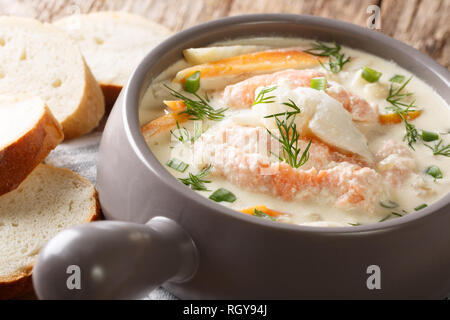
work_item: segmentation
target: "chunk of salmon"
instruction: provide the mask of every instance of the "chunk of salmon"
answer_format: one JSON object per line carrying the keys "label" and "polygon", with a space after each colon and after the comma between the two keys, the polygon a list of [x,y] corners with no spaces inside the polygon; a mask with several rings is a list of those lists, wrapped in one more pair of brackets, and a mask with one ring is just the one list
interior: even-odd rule
{"label": "chunk of salmon", "polygon": [[[320,77],[324,77],[325,74],[316,70],[294,70],[290,69],[270,74],[255,76],[235,84],[227,86],[224,90],[223,96],[225,104],[231,108],[238,109],[249,108],[255,100],[255,92],[258,87],[269,87],[277,84],[279,80],[285,80],[291,84],[292,88],[299,87],[310,87],[312,78]],[[371,105],[365,100],[357,96],[346,90],[340,85],[334,82],[328,82],[328,86],[326,92],[332,97],[341,103],[345,109],[351,113],[353,120],[357,121],[374,122],[378,121],[378,114],[376,106]]]}
{"label": "chunk of salmon", "polygon": [[[206,132],[195,144],[198,147],[195,152],[202,151],[209,156],[203,162],[211,164],[213,168],[211,173],[222,177],[244,189],[276,196],[288,201],[300,200],[305,201],[317,201],[344,208],[361,208],[371,213],[375,212],[375,206],[383,191],[381,177],[376,171],[368,167],[362,167],[362,163],[353,157],[341,154],[316,140],[311,141],[310,157],[304,166],[298,169],[294,169],[284,162],[280,162],[275,158],[257,151],[254,149],[255,141],[267,132],[261,128],[234,126]],[[298,142],[303,151],[309,141],[307,138],[303,138]],[[271,140],[270,142],[264,141],[265,146],[273,148],[275,141]]]}
{"label": "chunk of salmon", "polygon": [[330,83],[330,85],[327,89],[327,94],[338,101],[342,103],[343,107],[352,114],[353,121],[370,122],[378,122],[378,113],[377,106],[371,104],[367,101],[356,95],[348,91],[342,86],[336,83]]}
{"label": "chunk of salmon", "polygon": [[[215,161],[227,161],[237,153],[242,152],[264,162],[279,161],[274,155],[281,155],[281,148],[280,143],[268,134],[266,129],[261,127],[252,127],[236,125],[232,126],[223,125],[219,125],[204,133],[196,143],[196,153],[200,153],[205,157],[200,162],[202,165],[208,163],[210,158],[215,158]],[[314,138],[302,137],[298,141],[298,146],[300,150],[305,150],[311,139],[311,145],[309,151],[310,155],[309,159],[302,167],[302,169],[326,169],[331,167],[340,162],[346,162],[361,166],[368,166],[367,162],[357,155],[351,154],[344,154],[336,149],[325,144]]]}
{"label": "chunk of salmon", "polygon": [[385,180],[393,186],[398,186],[408,180],[417,170],[417,166],[412,154],[408,147],[393,140],[389,139],[384,141],[381,147],[376,153],[376,157],[378,161],[377,166],[378,171],[385,177]]}

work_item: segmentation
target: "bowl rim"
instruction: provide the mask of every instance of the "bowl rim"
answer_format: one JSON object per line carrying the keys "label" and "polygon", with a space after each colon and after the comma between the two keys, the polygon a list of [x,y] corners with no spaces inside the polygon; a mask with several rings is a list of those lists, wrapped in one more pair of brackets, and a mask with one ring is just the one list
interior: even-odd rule
{"label": "bowl rim", "polygon": [[[200,33],[208,33],[232,25],[262,24],[273,23],[293,23],[302,25],[307,24],[334,29],[339,29],[352,33],[361,34],[369,36],[379,44],[394,47],[410,58],[421,62],[445,84],[449,87],[450,79],[450,73],[441,65],[423,53],[401,42],[383,34],[360,26],[337,20],[309,15],[285,14],[250,14],[221,18],[194,26],[174,34],[149,52],[134,71],[123,91],[123,102],[120,107],[123,108],[122,119],[127,138],[136,154],[145,166],[157,176],[160,182],[182,194],[186,198],[211,211],[226,215],[230,218],[272,229],[294,232],[321,233],[326,234],[344,234],[385,231],[389,229],[395,229],[422,219],[446,207],[450,207],[450,193],[427,207],[417,212],[413,212],[402,217],[381,222],[358,226],[332,227],[315,227],[283,223],[274,223],[265,219],[256,219],[249,215],[244,214],[212,201],[181,184],[156,158],[148,147],[140,131],[138,111],[142,89],[148,73],[158,62],[159,58],[165,54],[171,47],[185,41],[192,41]],[[448,103],[448,99],[442,98]]]}

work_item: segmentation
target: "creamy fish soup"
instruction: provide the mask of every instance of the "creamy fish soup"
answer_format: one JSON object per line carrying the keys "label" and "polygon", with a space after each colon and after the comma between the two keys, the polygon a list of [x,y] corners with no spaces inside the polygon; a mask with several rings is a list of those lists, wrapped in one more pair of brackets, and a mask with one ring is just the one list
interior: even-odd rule
{"label": "creamy fish soup", "polygon": [[427,84],[394,63],[369,54],[333,43],[324,43],[301,39],[273,38],[254,38],[214,44],[210,47],[184,50],[184,59],[177,62],[152,82],[141,102],[140,117],[143,134],[149,147],[162,164],[183,184],[211,200],[255,218],[311,226],[354,226],[395,219],[422,209],[446,195],[450,190],[450,110],[445,101]]}

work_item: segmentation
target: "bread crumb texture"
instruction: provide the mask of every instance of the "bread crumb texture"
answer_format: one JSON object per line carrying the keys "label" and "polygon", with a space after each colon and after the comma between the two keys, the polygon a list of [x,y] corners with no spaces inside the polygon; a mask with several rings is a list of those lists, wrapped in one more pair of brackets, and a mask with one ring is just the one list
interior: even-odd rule
{"label": "bread crumb texture", "polygon": [[47,241],[63,229],[93,220],[98,214],[97,194],[93,185],[87,180],[67,169],[56,168],[48,165],[39,165],[16,190],[0,197],[0,284],[28,275],[39,251]]}

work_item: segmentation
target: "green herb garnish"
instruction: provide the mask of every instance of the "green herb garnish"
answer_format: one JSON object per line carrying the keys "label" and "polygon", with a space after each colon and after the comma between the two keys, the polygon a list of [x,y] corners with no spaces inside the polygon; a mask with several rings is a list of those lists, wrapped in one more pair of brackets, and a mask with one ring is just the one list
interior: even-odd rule
{"label": "green herb garnish", "polygon": [[359,226],[362,224],[358,223],[348,223],[349,225],[354,226]]}
{"label": "green herb garnish", "polygon": [[171,135],[177,140],[183,143],[188,142],[194,143],[202,134],[203,133],[202,128],[201,122],[199,121],[195,121],[194,124],[194,133],[193,135],[184,127],[181,128],[178,121],[176,121],[177,132],[176,134],[174,130],[170,130]]}
{"label": "green herb garnish", "polygon": [[165,164],[169,167],[173,169],[183,173],[189,166],[189,165],[182,161],[175,158],[171,158],[173,159],[167,160],[169,161]]}
{"label": "green herb garnish", "polygon": [[395,212],[391,212],[391,214],[398,217],[402,217],[404,215]]}
{"label": "green herb garnish", "polygon": [[181,128],[178,121],[177,119],[176,124],[178,134],[175,133],[174,130],[170,130],[171,135],[177,140],[183,143],[190,140],[190,134],[188,130],[185,127]]}
{"label": "green herb garnish", "polygon": [[265,219],[273,221],[275,221],[277,220],[273,217],[257,209],[254,209],[253,217],[254,216],[259,217]]}
{"label": "green herb garnish", "polygon": [[263,117],[265,118],[271,118],[281,116],[286,116],[288,120],[289,118],[298,114],[301,113],[301,110],[296,104],[293,100],[289,99],[289,102],[286,102],[282,103],[282,104],[291,108],[295,110],[291,111],[283,112]]}
{"label": "green herb garnish", "polygon": [[379,222],[383,222],[389,219],[393,216],[400,217],[404,216],[403,215],[395,212],[392,212],[386,216],[379,221]]}
{"label": "green herb garnish", "polygon": [[224,112],[229,109],[227,108],[214,109],[204,98],[200,97],[196,92],[192,94],[199,100],[194,100],[180,93],[165,85],[166,88],[170,91],[171,95],[178,99],[182,100],[187,109],[179,114],[188,114],[191,120],[200,120],[207,119],[216,121],[220,121],[225,117]]}
{"label": "green herb garnish", "polygon": [[219,188],[219,189],[214,192],[214,193],[210,195],[209,199],[210,199],[217,202],[221,202],[223,201],[232,203],[232,202],[236,201],[237,198],[236,197],[233,193],[223,188]]}
{"label": "green herb garnish", "polygon": [[442,170],[441,172],[440,168],[435,165],[432,165],[426,169],[425,173],[431,176],[436,180],[438,179],[442,179],[443,177]]}
{"label": "green herb garnish", "polygon": [[429,142],[434,141],[439,139],[439,135],[437,133],[424,130],[421,130],[421,137],[423,141]]}
{"label": "green herb garnish", "polygon": [[389,200],[385,201],[387,202],[380,201],[379,203],[381,207],[389,209],[397,208],[399,206],[396,202]]}
{"label": "green herb garnish", "polygon": [[412,124],[408,122],[407,117],[409,112],[417,111],[416,106],[414,101],[408,104],[403,99],[413,94],[408,92],[403,92],[403,91],[412,78],[411,76],[404,84],[399,87],[395,89],[392,83],[390,86],[389,91],[389,95],[386,99],[391,105],[386,108],[398,114],[402,120],[405,126],[406,132],[404,139],[408,144],[411,149],[415,150],[413,144],[417,142],[419,138],[419,132],[416,127]]}
{"label": "green herb garnish", "polygon": [[199,71],[197,71],[193,73],[193,74],[186,78],[184,85],[184,89],[185,91],[193,94],[197,92],[199,90],[200,86],[200,78],[201,72]]}
{"label": "green herb garnish", "polygon": [[318,90],[323,90],[325,91],[327,87],[327,81],[325,77],[319,77],[315,78],[312,78],[311,81],[311,88]]}
{"label": "green herb garnish", "polygon": [[210,183],[212,181],[201,179],[203,178],[207,175],[208,175],[211,168],[211,165],[206,168],[196,175],[189,173],[189,177],[187,178],[181,178],[179,179],[184,185],[189,186],[192,190],[203,191],[208,191],[204,184],[206,183]]}
{"label": "green herb garnish", "polygon": [[267,94],[275,90],[276,90],[277,86],[272,86],[274,87],[270,87],[262,89],[258,94],[255,100],[252,104],[251,106],[253,107],[255,105],[263,103],[272,103],[276,101],[274,100],[275,96],[270,96],[266,97],[266,93]]}
{"label": "green herb garnish", "polygon": [[399,84],[403,82],[405,78],[405,76],[401,75],[394,75],[393,77],[388,80],[391,82],[399,83]]}
{"label": "green herb garnish", "polygon": [[302,152],[298,145],[299,134],[295,123],[295,115],[290,120],[287,111],[282,120],[277,116],[275,116],[275,120],[280,136],[273,134],[270,130],[266,129],[270,135],[278,141],[279,141],[282,147],[282,157],[276,156],[281,160],[279,161],[284,161],[289,164],[293,168],[298,168],[304,165],[308,161],[310,156],[309,151],[312,141],[311,139],[308,144],[303,153]]}
{"label": "green herb garnish", "polygon": [[443,142],[442,138],[438,143],[433,146],[432,146],[425,144],[425,145],[433,151],[433,155],[440,155],[448,157],[450,157],[450,144],[444,145],[442,144]]}
{"label": "green herb garnish", "polygon": [[313,46],[304,52],[317,56],[328,57],[328,67],[321,62],[320,63],[325,69],[330,71],[334,73],[337,73],[341,71],[343,67],[346,63],[350,62],[350,57],[346,57],[345,54],[341,53],[341,47],[339,44],[333,43],[333,45],[327,45],[319,41],[317,41],[311,45]]}
{"label": "green herb garnish", "polygon": [[415,208],[413,209],[416,211],[422,210],[423,209],[427,207],[428,205],[424,203],[425,204],[422,204],[418,206]]}
{"label": "green herb garnish", "polygon": [[192,144],[194,142],[203,134],[203,131],[202,122],[198,121],[195,121],[194,124],[194,132],[193,137],[192,135],[190,140]]}
{"label": "green herb garnish", "polygon": [[382,73],[368,67],[365,67],[362,71],[361,76],[362,78],[371,83],[378,81],[382,74]]}

